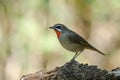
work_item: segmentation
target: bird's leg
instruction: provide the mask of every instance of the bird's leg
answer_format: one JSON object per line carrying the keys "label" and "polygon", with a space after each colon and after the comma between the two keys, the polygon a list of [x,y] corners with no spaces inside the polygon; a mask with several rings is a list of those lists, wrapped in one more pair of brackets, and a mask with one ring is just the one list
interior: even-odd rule
{"label": "bird's leg", "polygon": [[71,61],[75,59],[78,52],[76,52],[72,59],[71,60]]}
{"label": "bird's leg", "polygon": [[80,53],[81,52],[76,52],[72,59],[70,60],[75,60],[75,59]]}
{"label": "bird's leg", "polygon": [[83,51],[78,51],[80,52],[76,52],[76,53],[71,60],[75,60],[76,57],[77,59],[77,56]]}
{"label": "bird's leg", "polygon": [[75,60],[77,57],[80,53],[81,52],[77,52],[77,53],[74,57]]}

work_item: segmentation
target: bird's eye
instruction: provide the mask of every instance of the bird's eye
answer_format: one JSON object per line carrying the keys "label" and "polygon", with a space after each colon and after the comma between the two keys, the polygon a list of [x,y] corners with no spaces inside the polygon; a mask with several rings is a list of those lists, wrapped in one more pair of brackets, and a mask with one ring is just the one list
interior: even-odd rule
{"label": "bird's eye", "polygon": [[61,26],[58,25],[55,27],[57,31],[61,31]]}
{"label": "bird's eye", "polygon": [[56,26],[57,29],[61,29],[61,26]]}

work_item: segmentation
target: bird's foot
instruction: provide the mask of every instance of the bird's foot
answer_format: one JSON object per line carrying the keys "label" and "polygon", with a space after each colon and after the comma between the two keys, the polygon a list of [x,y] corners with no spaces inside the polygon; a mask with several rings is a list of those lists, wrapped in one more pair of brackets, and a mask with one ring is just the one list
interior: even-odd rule
{"label": "bird's foot", "polygon": [[75,61],[75,59],[73,57],[70,61],[73,62],[71,61]]}

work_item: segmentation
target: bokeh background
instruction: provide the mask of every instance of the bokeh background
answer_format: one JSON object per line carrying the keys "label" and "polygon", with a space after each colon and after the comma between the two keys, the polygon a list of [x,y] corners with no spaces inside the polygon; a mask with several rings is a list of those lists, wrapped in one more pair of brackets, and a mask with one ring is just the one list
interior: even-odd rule
{"label": "bokeh background", "polygon": [[61,23],[67,26],[71,29],[79,34],[87,40],[87,41],[98,49],[107,54],[108,55],[104,56],[101,55],[96,52],[89,50],[85,50],[76,60],[81,63],[87,63],[90,65],[96,65],[100,68],[110,70],[117,67],[120,67],[120,0],[0,0],[0,80],[19,80],[22,75],[42,70],[47,71],[56,67],[56,66],[60,66],[67,62],[71,59],[74,54],[62,48],[57,39],[56,35],[54,31],[49,29],[50,26],[52,26],[57,23]]}

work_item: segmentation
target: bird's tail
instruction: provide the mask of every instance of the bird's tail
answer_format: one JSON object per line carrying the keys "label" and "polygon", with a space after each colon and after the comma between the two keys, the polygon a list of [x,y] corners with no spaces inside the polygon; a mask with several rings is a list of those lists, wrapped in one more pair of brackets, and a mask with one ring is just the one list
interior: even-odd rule
{"label": "bird's tail", "polygon": [[105,55],[104,53],[95,48],[95,51],[99,52],[100,54]]}
{"label": "bird's tail", "polygon": [[94,47],[90,45],[89,49],[90,48],[92,50],[96,51],[101,54],[104,55],[105,55],[105,54]]}

